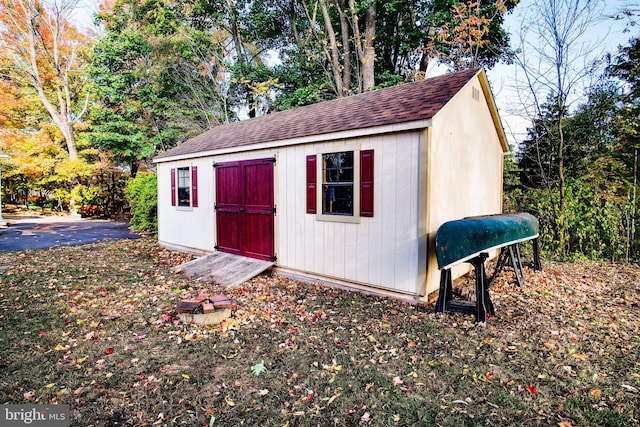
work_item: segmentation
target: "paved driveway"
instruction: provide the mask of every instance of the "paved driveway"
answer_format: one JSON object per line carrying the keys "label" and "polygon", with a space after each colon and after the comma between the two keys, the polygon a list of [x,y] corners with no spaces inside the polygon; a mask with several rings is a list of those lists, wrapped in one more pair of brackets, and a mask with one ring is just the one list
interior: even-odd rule
{"label": "paved driveway", "polygon": [[140,236],[131,232],[128,223],[103,220],[86,219],[68,216],[21,216],[3,215],[8,224],[8,228],[0,228],[0,251],[18,251],[32,249],[42,249],[57,246],[72,246],[93,243],[111,239],[136,239]]}

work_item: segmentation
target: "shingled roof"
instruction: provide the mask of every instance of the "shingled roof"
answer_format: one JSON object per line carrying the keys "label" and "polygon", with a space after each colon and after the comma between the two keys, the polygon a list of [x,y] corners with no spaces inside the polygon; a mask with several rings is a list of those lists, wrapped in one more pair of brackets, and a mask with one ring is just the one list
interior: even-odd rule
{"label": "shingled roof", "polygon": [[471,79],[481,70],[478,69],[468,70],[386,88],[289,110],[274,113],[242,121],[215,127],[159,155],[156,159],[166,158],[222,149],[309,136],[422,120],[431,118]]}

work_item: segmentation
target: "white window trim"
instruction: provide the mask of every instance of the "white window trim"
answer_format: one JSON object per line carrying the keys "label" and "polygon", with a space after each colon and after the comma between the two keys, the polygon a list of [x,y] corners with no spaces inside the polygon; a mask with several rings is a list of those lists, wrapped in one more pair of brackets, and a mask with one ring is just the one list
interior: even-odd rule
{"label": "white window trim", "polygon": [[[193,187],[192,180],[192,165],[186,166],[175,166],[175,175],[176,182],[175,191],[176,202],[175,209],[179,211],[193,211],[194,209],[192,204],[193,202],[193,196],[192,191]],[[188,170],[189,206],[181,206],[179,196],[179,169],[185,169],[186,167]]]}
{"label": "white window trim", "polygon": [[[361,223],[360,210],[360,146],[347,145],[342,147],[326,148],[322,150],[318,150],[316,154],[316,180],[317,184],[316,197],[316,220],[320,221],[344,223]],[[353,216],[343,215],[331,215],[323,214],[322,186],[324,185],[322,173],[323,167],[323,154],[343,152],[347,152],[352,151],[354,156],[353,177]]]}

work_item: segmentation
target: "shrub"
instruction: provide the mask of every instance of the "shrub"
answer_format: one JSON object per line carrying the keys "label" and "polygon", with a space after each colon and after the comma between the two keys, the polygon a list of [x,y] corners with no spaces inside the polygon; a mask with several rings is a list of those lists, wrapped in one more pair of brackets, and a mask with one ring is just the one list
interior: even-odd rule
{"label": "shrub", "polygon": [[141,172],[127,182],[126,196],[130,204],[132,216],[131,221],[131,227],[135,230],[157,234],[157,178],[156,174],[147,172]]}
{"label": "shrub", "polygon": [[92,205],[96,204],[100,193],[100,188],[93,186],[88,186],[81,184],[77,184],[72,190],[70,194],[74,200],[76,205],[79,206],[86,204],[88,205]]}
{"label": "shrub", "polygon": [[[624,258],[627,243],[628,225],[626,219],[629,207],[625,200],[612,192],[599,190],[588,182],[578,179],[572,179],[567,182],[566,193],[566,220],[565,224],[566,242],[565,253],[572,259],[606,259],[615,261]],[[558,227],[554,213],[554,200],[556,204],[559,196],[556,188],[550,192],[544,188],[528,190],[524,192],[518,189],[505,193],[505,211],[529,211],[537,217],[540,223],[541,244],[544,254],[551,257],[561,252],[557,245],[557,235]]]}

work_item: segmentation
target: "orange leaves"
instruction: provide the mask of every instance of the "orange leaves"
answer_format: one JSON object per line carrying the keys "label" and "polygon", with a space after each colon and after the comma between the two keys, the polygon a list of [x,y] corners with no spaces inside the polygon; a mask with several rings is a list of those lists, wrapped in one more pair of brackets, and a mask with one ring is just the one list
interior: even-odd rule
{"label": "orange leaves", "polygon": [[452,6],[453,20],[452,24],[446,24],[440,28],[439,35],[439,40],[449,47],[452,56],[476,56],[478,49],[488,44],[489,40],[485,37],[489,32],[489,25],[492,20],[484,16],[480,8],[480,2],[461,3]]}

